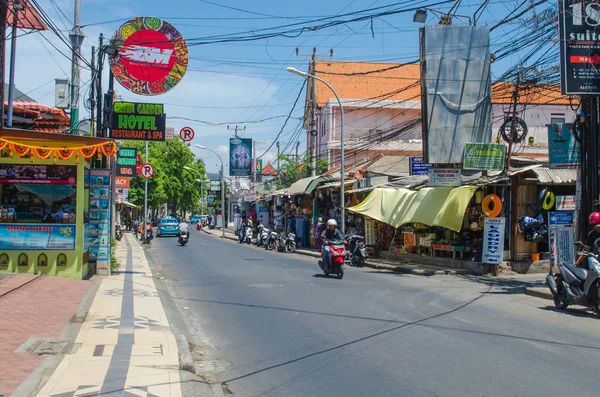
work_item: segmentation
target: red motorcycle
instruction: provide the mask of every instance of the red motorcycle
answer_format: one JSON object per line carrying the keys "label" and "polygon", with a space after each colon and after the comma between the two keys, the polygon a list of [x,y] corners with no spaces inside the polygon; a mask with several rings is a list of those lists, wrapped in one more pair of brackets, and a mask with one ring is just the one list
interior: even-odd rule
{"label": "red motorcycle", "polygon": [[338,240],[336,241],[330,241],[324,245],[321,252],[322,258],[325,253],[325,246],[329,247],[328,254],[328,263],[326,266],[323,261],[324,260],[319,261],[319,266],[323,271],[325,276],[328,277],[330,273],[337,275],[338,279],[342,279],[344,274],[344,267],[346,255],[345,242],[342,240]]}
{"label": "red motorcycle", "polygon": [[202,229],[202,225],[201,221],[198,221],[196,224],[196,230],[200,231]]}

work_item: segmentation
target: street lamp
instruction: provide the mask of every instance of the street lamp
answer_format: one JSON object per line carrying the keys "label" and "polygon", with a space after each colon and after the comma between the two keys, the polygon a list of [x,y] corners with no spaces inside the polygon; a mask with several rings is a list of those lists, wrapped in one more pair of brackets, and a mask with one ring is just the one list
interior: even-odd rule
{"label": "street lamp", "polygon": [[341,157],[340,164],[341,183],[340,190],[341,221],[340,229],[343,235],[345,234],[345,217],[344,208],[345,204],[344,187],[344,122],[344,112],[342,103],[337,93],[329,83],[322,79],[314,75],[304,72],[292,67],[287,67],[286,71],[297,75],[306,79],[310,77],[322,82],[324,84],[332,91],[338,103],[340,110],[340,119],[341,123],[340,130],[340,153]]}
{"label": "street lamp", "polygon": [[413,22],[418,23],[425,23],[426,21],[427,15],[427,11],[424,9],[417,9],[415,13],[413,18]]}
{"label": "street lamp", "polygon": [[[196,179],[197,182],[201,183],[200,194],[201,192],[200,203],[200,212],[202,212],[202,202],[203,188],[203,184],[206,182],[201,179]],[[182,167],[187,170],[195,172],[200,178],[202,178],[202,174],[197,170],[193,168],[186,166]]]}
{"label": "street lamp", "polygon": [[210,151],[214,153],[219,159],[221,163],[221,174],[220,178],[221,186],[221,204],[222,226],[222,237],[225,238],[225,211],[224,207],[225,203],[224,195],[225,191],[224,178],[224,164],[222,159],[219,154],[215,151],[211,149],[195,143],[195,146],[201,149]]}

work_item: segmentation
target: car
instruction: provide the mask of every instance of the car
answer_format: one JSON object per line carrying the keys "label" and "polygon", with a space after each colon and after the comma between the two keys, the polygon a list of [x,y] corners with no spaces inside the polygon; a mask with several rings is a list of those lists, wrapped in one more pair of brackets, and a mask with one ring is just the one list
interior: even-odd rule
{"label": "car", "polygon": [[191,218],[190,223],[194,225],[199,221],[202,221],[203,217],[202,215],[195,215]]}
{"label": "car", "polygon": [[157,236],[159,237],[171,235],[172,236],[177,236],[179,232],[179,222],[174,218],[166,217],[168,218],[162,218],[159,223],[157,229]]}

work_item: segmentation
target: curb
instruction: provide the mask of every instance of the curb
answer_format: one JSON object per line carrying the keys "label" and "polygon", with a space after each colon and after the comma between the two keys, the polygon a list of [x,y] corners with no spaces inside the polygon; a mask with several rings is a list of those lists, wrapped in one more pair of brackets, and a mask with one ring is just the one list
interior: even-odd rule
{"label": "curb", "polygon": [[85,320],[101,283],[99,278],[93,275],[89,280],[93,283],[86,294],[83,298],[70,320],[71,323],[83,323]]}
{"label": "curb", "polygon": [[175,336],[177,342],[180,367],[180,370],[183,370],[195,373],[195,367],[194,362],[192,357],[189,343],[185,335],[179,334]]}
{"label": "curb", "polygon": [[548,289],[544,288],[533,288],[527,287],[525,290],[525,294],[531,296],[549,300],[553,300],[554,299],[552,294]]}

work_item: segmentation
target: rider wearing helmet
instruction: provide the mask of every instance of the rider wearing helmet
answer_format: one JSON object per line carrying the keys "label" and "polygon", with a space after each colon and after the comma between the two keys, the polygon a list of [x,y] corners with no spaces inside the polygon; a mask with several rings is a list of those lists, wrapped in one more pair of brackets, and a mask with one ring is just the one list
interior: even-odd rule
{"label": "rider wearing helmet", "polygon": [[[585,249],[589,251],[594,248],[595,248],[595,244],[596,240],[600,239],[600,212],[592,212],[589,217],[589,223],[594,226],[593,230],[589,232],[585,242]],[[576,262],[574,266],[579,266],[582,261],[584,261],[585,256],[581,255]]]}
{"label": "rider wearing helmet", "polygon": [[325,265],[328,265],[329,257],[329,250],[331,241],[343,241],[344,237],[341,232],[337,228],[337,221],[334,219],[329,219],[327,222],[327,229],[322,232],[321,237],[323,244],[323,261]]}

